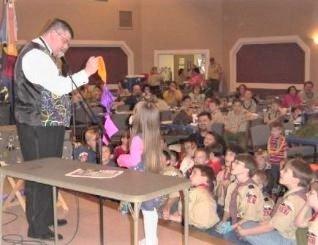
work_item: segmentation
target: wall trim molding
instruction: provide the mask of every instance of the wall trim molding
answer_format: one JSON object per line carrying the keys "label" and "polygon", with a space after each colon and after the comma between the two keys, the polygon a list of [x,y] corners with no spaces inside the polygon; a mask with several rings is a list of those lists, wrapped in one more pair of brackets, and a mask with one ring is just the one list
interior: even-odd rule
{"label": "wall trim molding", "polygon": [[[230,60],[230,75],[229,88],[231,92],[236,90],[234,89],[241,84],[236,81],[237,65],[237,61],[236,56],[241,47],[247,44],[264,44],[287,43],[297,43],[302,50],[304,51],[305,55],[305,81],[310,80],[310,49],[307,45],[299,36],[295,35],[288,36],[277,36],[257,37],[239,38],[235,43],[231,49],[229,54]],[[291,84],[270,84],[271,88],[277,89],[281,89],[286,88]],[[247,83],[247,86],[253,88],[259,88],[258,83]],[[263,87],[269,86],[266,82],[259,85]],[[299,85],[296,84],[296,87],[299,88]]]}
{"label": "wall trim molding", "polygon": [[[73,47],[120,47],[127,56],[128,68],[128,74],[126,75],[134,75],[135,70],[134,59],[134,54],[131,48],[123,41],[100,40],[71,40],[70,46]],[[18,46],[22,46],[28,42],[25,40],[19,40],[17,43]]]}
{"label": "wall trim molding", "polygon": [[[208,49],[173,49],[171,50],[154,50],[154,66],[157,66],[158,68],[159,60],[159,55],[167,55],[171,54],[175,55],[186,54],[203,54],[206,56],[206,60],[205,69],[208,70],[210,55],[210,50]],[[205,76],[207,79],[207,72],[206,72]]]}

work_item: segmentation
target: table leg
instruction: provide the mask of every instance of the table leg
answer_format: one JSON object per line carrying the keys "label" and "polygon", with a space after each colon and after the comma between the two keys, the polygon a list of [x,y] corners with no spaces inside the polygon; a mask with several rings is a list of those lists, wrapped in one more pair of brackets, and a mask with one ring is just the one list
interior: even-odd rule
{"label": "table leg", "polygon": [[53,186],[53,205],[54,221],[54,232],[55,236],[54,240],[54,244],[57,244],[58,238],[57,223],[57,211],[56,204],[57,200],[56,196],[57,196],[56,190],[56,186]]}
{"label": "table leg", "polygon": [[138,245],[138,234],[139,216],[141,204],[140,202],[135,202],[134,205],[134,210],[132,214],[133,218],[133,230],[134,228],[133,243],[134,245]]}
{"label": "table leg", "polygon": [[104,228],[103,211],[103,206],[104,202],[103,197],[99,196],[99,219],[100,229],[99,227],[100,231],[100,244],[103,245],[104,243]]}
{"label": "table leg", "polygon": [[2,215],[3,199],[3,192],[4,180],[5,176],[1,171],[0,174],[0,191],[1,195],[0,200],[0,237],[1,241],[0,239],[0,245],[2,242],[1,243],[2,238]]}
{"label": "table leg", "polygon": [[183,191],[184,199],[184,245],[188,245],[189,229],[189,191],[188,189],[184,189]]}
{"label": "table leg", "polygon": [[9,207],[11,203],[14,198],[15,197],[16,197],[24,212],[25,212],[25,200],[22,196],[20,192],[20,191],[22,184],[23,186],[24,180],[18,179],[16,183],[15,180],[11,177],[9,177],[7,178],[12,188],[12,189],[9,195],[5,201],[4,202],[4,208]]}

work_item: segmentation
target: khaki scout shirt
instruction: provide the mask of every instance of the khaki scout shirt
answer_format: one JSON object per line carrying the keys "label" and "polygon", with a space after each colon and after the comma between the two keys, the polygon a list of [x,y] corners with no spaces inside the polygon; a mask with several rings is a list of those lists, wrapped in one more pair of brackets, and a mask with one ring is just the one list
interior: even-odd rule
{"label": "khaki scout shirt", "polygon": [[216,203],[211,194],[206,188],[197,187],[192,189],[191,189],[189,193],[189,224],[201,229],[207,229],[213,227],[218,221],[219,223],[219,218],[216,211]]}
{"label": "khaki scout shirt", "polygon": [[275,204],[274,200],[268,196],[264,196],[264,200],[263,215],[263,220],[266,221],[270,220],[272,212],[274,208]]}
{"label": "khaki scout shirt", "polygon": [[211,113],[212,120],[211,121],[211,126],[214,123],[220,123],[224,124],[225,122],[225,115],[219,110],[215,111],[217,112]]}
{"label": "khaki scout shirt", "polygon": [[270,224],[284,237],[288,239],[296,240],[296,238],[295,233],[297,228],[294,223],[296,217],[303,206],[305,202],[305,200],[300,196],[296,194],[292,194],[302,189],[301,187],[294,189],[287,192],[286,193],[283,197],[282,201],[277,208],[277,209],[270,221]]}
{"label": "khaki scout shirt", "polygon": [[238,187],[237,204],[237,216],[242,220],[256,221],[260,221],[263,220],[264,197],[260,189],[256,184],[250,183],[249,184]]}

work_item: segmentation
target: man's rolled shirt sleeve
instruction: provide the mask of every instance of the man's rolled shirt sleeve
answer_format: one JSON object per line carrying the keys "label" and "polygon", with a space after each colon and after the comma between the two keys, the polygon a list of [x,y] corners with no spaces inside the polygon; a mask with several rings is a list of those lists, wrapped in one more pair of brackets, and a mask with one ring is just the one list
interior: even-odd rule
{"label": "man's rolled shirt sleeve", "polygon": [[[59,74],[59,71],[55,64],[49,55],[38,49],[33,49],[24,56],[22,60],[22,69],[27,79],[33,83],[43,86],[46,89],[56,95],[59,96],[70,93],[71,91],[75,89],[72,84],[70,77],[66,77]],[[74,81],[77,86],[81,86],[89,82],[88,76],[84,69],[78,72],[72,75]]]}

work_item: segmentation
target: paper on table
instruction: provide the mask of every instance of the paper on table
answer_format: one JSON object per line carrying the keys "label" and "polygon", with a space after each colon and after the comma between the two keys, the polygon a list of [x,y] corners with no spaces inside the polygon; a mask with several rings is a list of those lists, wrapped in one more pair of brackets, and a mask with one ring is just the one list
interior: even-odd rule
{"label": "paper on table", "polygon": [[86,169],[82,169],[80,168],[66,174],[65,175],[65,176],[74,177],[94,178],[102,179],[107,178],[114,178],[118,176],[124,172],[120,170],[104,170]]}

